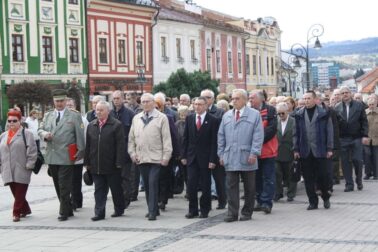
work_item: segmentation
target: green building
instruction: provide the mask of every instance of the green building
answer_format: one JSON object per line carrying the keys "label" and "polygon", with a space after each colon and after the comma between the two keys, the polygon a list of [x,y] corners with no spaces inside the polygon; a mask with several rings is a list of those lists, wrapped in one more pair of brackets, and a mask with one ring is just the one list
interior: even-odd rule
{"label": "green building", "polygon": [[[0,107],[0,117],[3,122],[9,107],[14,104],[8,104],[8,98],[5,91],[12,85],[23,82],[44,82],[52,86],[63,83],[68,87],[72,84],[80,91],[80,107],[83,111],[86,95],[84,94],[87,87],[87,63],[85,17],[85,0],[2,0],[0,7],[0,80],[1,86]],[[17,104],[22,106],[25,114],[31,109],[29,104]]]}

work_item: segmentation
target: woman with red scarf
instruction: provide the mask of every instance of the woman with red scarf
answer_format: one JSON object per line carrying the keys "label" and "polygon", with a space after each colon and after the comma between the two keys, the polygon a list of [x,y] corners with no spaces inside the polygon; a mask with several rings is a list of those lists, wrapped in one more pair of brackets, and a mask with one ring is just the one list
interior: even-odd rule
{"label": "woman with red scarf", "polygon": [[12,193],[15,199],[13,209],[13,222],[19,222],[21,217],[31,214],[31,210],[27,201],[26,200],[26,195],[32,172],[37,156],[37,147],[32,132],[24,129],[25,138],[24,142],[21,124],[22,113],[13,109],[7,113],[8,130],[0,135],[0,172],[5,186],[9,185]]}

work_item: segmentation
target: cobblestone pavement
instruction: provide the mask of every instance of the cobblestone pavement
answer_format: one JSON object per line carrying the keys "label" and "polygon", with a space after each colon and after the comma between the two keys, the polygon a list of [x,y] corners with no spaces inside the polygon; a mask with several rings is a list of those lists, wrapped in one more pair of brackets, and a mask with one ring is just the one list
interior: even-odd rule
{"label": "cobblestone pavement", "polygon": [[[154,222],[147,221],[144,217],[146,210],[144,194],[139,194],[139,200],[132,203],[122,218],[109,218],[112,212],[112,202],[109,194],[106,219],[102,221],[92,222],[94,201],[93,196],[93,187],[83,186],[84,198],[84,207],[75,212],[75,216],[64,222],[57,222],[58,204],[51,178],[47,177],[45,167],[38,176],[33,176],[27,197],[32,209],[33,214],[17,223],[12,222],[11,211],[13,200],[8,187],[0,186],[0,251],[157,251],[304,251],[378,251],[378,181],[365,181],[363,191],[343,193],[343,185],[337,185],[331,200],[331,209],[325,210],[320,199],[319,210],[306,211],[307,204],[303,184],[299,184],[297,197],[294,202],[286,202],[285,198],[276,203],[270,216],[260,212],[254,212],[252,221],[224,223],[225,210],[212,210],[208,219],[185,219],[187,208],[187,202],[182,195],[176,195],[174,199],[170,200],[166,211]],[[217,202],[213,202],[214,209]]]}

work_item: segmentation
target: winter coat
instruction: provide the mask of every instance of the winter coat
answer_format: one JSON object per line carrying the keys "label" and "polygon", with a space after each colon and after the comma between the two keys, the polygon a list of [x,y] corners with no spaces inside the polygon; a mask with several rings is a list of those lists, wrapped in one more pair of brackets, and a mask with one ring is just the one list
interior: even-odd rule
{"label": "winter coat", "polygon": [[22,126],[13,137],[9,145],[7,143],[8,135],[8,131],[4,132],[0,137],[0,171],[4,185],[8,185],[9,183],[14,182],[24,184],[29,184],[32,171],[37,158],[37,148],[36,143],[33,136],[33,133],[28,130],[25,130],[26,146],[22,134]]}

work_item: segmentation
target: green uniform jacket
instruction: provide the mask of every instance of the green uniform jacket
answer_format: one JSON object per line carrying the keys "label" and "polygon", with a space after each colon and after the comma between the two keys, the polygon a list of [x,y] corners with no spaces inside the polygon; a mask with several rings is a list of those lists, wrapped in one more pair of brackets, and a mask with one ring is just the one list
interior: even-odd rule
{"label": "green uniform jacket", "polygon": [[[84,132],[84,127],[80,113],[73,111],[69,109],[65,109],[64,114],[62,118],[56,126],[56,115],[55,110],[53,110],[46,112],[38,130],[39,135],[47,144],[45,158],[45,163],[53,165],[73,165],[74,161],[69,160],[68,145],[75,143],[77,144],[78,152],[79,156],[83,157],[85,147]],[[46,141],[45,139],[46,135],[51,132],[53,136],[52,141]]]}

